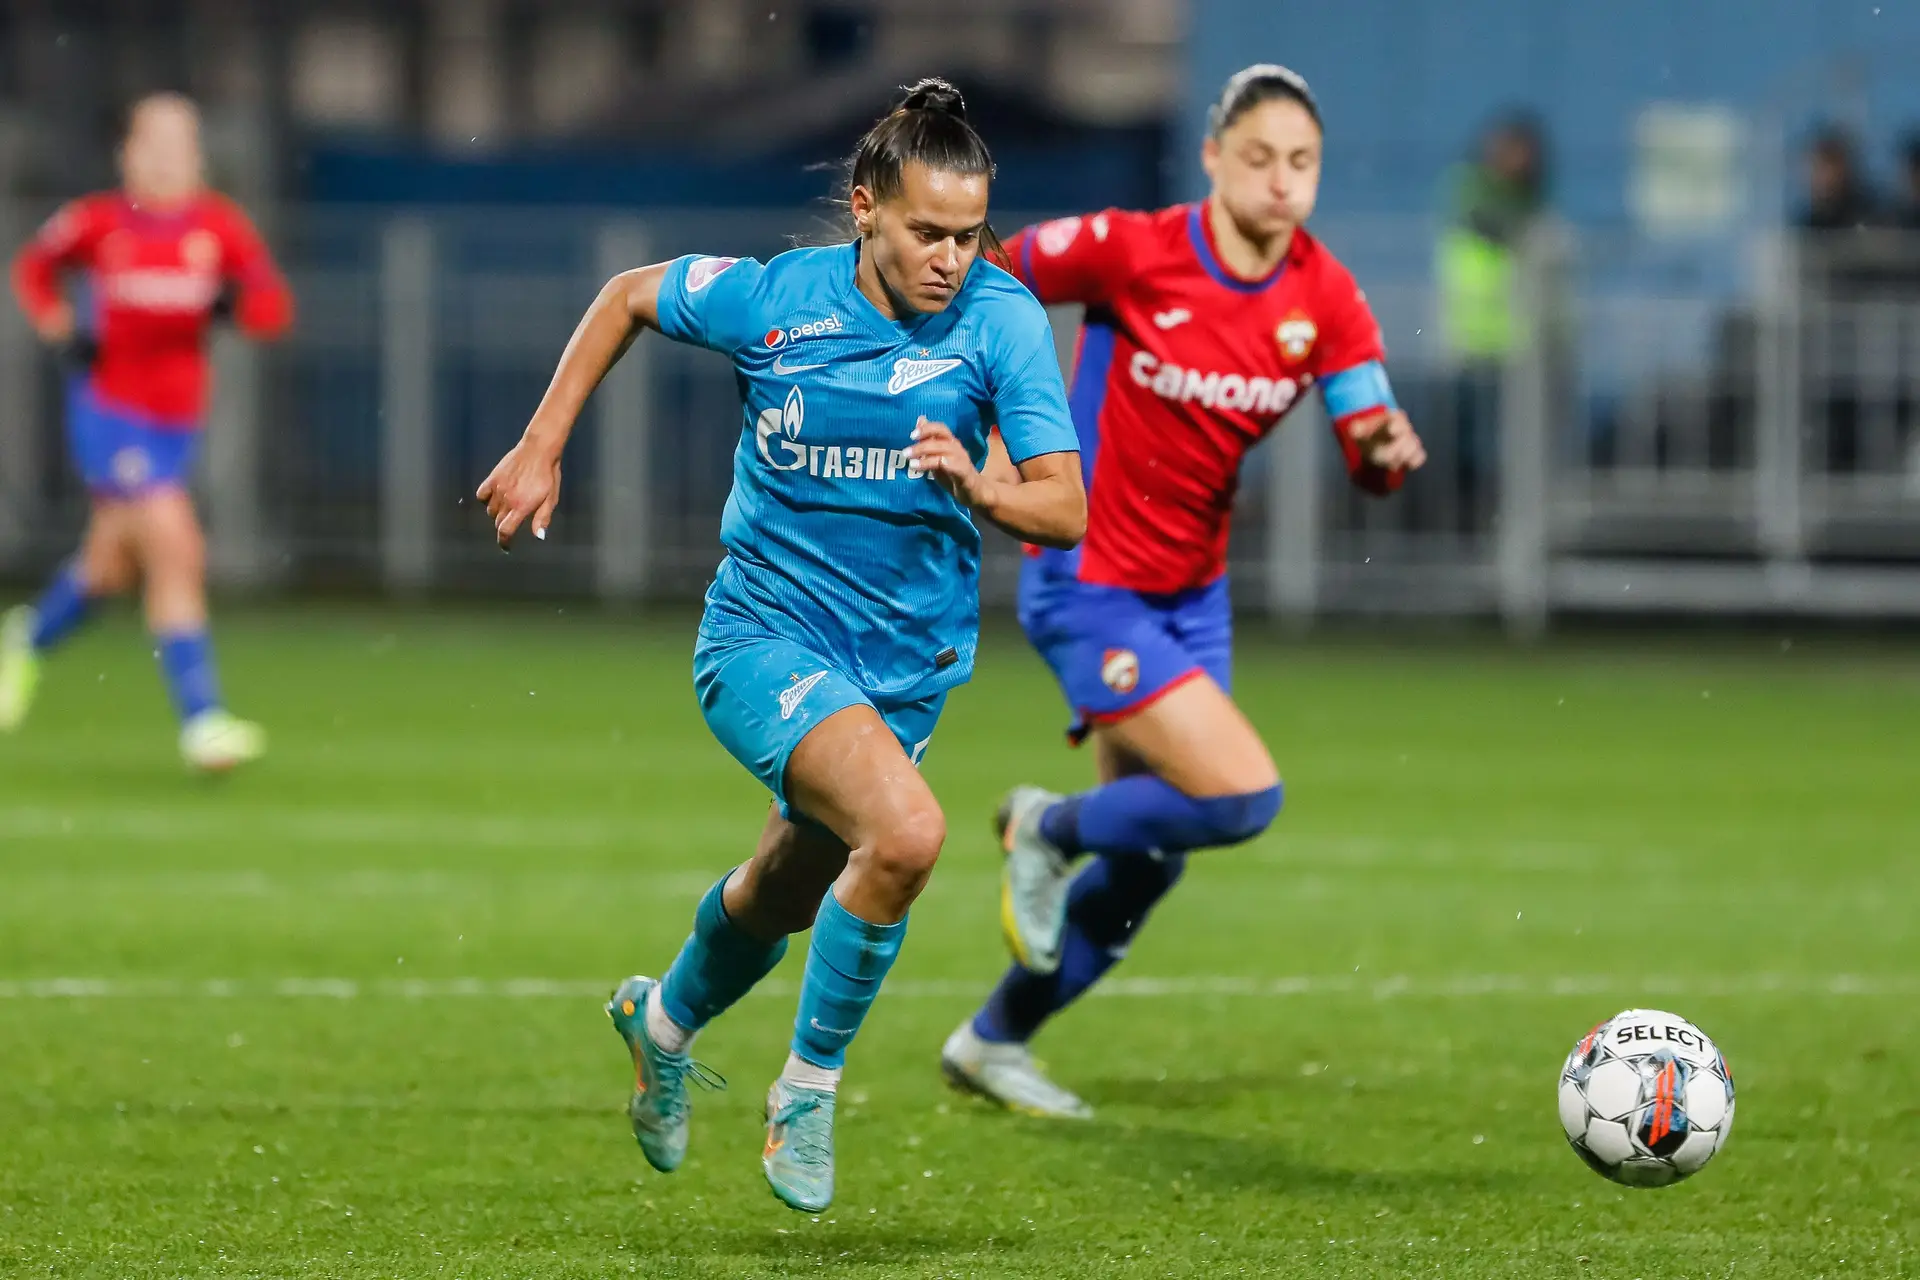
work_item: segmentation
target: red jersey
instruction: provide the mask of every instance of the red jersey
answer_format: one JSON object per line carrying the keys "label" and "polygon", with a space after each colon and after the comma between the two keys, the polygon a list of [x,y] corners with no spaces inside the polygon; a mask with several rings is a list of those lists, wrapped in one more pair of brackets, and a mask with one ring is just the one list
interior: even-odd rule
{"label": "red jersey", "polygon": [[[1253,282],[1231,276],[1219,262],[1203,202],[1145,213],[1114,210],[1028,227],[1007,244],[1014,271],[1044,304],[1083,302],[1087,307],[1069,401],[1081,442],[1090,506],[1087,531],[1077,556],[1079,579],[1149,593],[1169,593],[1209,583],[1224,573],[1229,519],[1243,457],[1317,381],[1384,360],[1380,329],[1349,272],[1305,230],[1296,231],[1283,263],[1267,278]],[[1401,476],[1364,464],[1357,446],[1340,431],[1348,466],[1357,484],[1380,494],[1396,488]],[[1382,375],[1376,397],[1343,395],[1337,427],[1392,403]]]}
{"label": "red jersey", "polygon": [[62,303],[62,274],[76,270],[86,275],[94,315],[80,326],[92,333],[99,351],[90,375],[94,392],[107,403],[145,415],[163,428],[194,429],[204,412],[210,380],[205,339],[214,305],[229,282],[237,289],[235,319],[244,333],[263,340],[280,336],[292,322],[292,295],[253,225],[236,205],[219,194],[203,194],[178,210],[157,212],[140,209],[122,192],[81,197],[56,212],[14,260],[12,276],[16,296],[29,315],[41,319]]}

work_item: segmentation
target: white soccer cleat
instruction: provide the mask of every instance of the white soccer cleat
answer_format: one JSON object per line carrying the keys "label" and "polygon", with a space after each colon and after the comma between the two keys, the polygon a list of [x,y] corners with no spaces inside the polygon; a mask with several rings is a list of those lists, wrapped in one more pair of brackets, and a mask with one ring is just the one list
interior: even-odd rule
{"label": "white soccer cleat", "polygon": [[1047,1078],[1024,1044],[988,1042],[973,1031],[971,1017],[946,1040],[941,1053],[942,1071],[955,1087],[997,1103],[1013,1111],[1047,1119],[1092,1120],[1093,1108],[1075,1095]]}
{"label": "white soccer cleat", "polygon": [[1054,973],[1060,963],[1065,931],[1067,894],[1072,877],[1072,866],[1064,854],[1040,833],[1040,816],[1061,796],[1037,787],[1021,786],[1010,791],[996,813],[995,826],[1005,852],[1002,881],[1001,921],[1004,937],[1016,961],[1030,971],[1042,975]]}
{"label": "white soccer cleat", "polygon": [[39,680],[40,660],[31,640],[37,621],[36,611],[29,606],[19,606],[8,612],[0,623],[0,732],[12,733],[23,724],[31,707]]}
{"label": "white soccer cleat", "polygon": [[265,753],[266,735],[260,725],[236,718],[224,710],[214,709],[197,714],[183,726],[179,739],[182,757],[189,766],[207,772],[223,772],[258,759]]}

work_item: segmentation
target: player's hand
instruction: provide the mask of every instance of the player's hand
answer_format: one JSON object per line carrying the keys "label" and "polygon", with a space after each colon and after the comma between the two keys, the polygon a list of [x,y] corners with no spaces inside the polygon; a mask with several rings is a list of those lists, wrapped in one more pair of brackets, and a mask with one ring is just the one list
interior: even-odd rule
{"label": "player's hand", "polygon": [[506,552],[523,523],[530,518],[534,537],[544,539],[559,497],[561,478],[560,454],[549,446],[530,438],[523,438],[496,466],[477,491],[477,498],[487,504],[488,514],[493,518],[498,544]]}
{"label": "player's hand", "polygon": [[980,506],[995,483],[976,468],[963,445],[946,425],[920,416],[913,432],[913,442],[906,451],[910,477],[931,476],[949,492],[971,507]]}
{"label": "player's hand", "polygon": [[1363,460],[1372,466],[1386,471],[1401,472],[1417,470],[1425,463],[1427,456],[1425,448],[1406,413],[1396,409],[1384,415],[1363,419],[1350,425],[1349,432],[1359,447]]}
{"label": "player's hand", "polygon": [[70,304],[63,302],[45,313],[32,317],[31,322],[41,340],[49,345],[63,346],[72,340],[77,330],[77,320],[75,310]]}

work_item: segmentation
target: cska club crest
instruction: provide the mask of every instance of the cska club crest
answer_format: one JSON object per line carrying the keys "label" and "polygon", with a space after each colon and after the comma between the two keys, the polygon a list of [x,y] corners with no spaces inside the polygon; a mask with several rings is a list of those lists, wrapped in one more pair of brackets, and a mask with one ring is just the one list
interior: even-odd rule
{"label": "cska club crest", "polygon": [[1275,330],[1275,338],[1283,356],[1290,362],[1298,363],[1305,360],[1312,351],[1318,335],[1317,326],[1303,312],[1293,312]]}
{"label": "cska club crest", "polygon": [[1102,681],[1114,692],[1123,695],[1129,694],[1137,687],[1140,673],[1140,664],[1137,656],[1132,650],[1115,648],[1104,651],[1100,672]]}

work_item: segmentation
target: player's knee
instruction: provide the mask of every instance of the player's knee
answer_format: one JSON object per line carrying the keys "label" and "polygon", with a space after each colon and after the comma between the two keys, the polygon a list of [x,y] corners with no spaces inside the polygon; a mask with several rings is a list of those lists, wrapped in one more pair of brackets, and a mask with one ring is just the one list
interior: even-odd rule
{"label": "player's knee", "polygon": [[947,829],[944,815],[936,804],[931,801],[913,808],[891,821],[873,835],[859,855],[868,871],[903,889],[916,893],[929,877],[944,844]]}
{"label": "player's knee", "polygon": [[1276,818],[1282,806],[1283,788],[1278,782],[1267,789],[1232,795],[1196,800],[1209,838],[1207,844],[1212,847],[1235,845],[1254,838],[1266,830]]}
{"label": "player's knee", "polygon": [[153,574],[194,575],[203,570],[206,552],[204,535],[185,495],[164,490],[145,500],[140,506],[138,515],[139,541],[145,553],[148,572]]}
{"label": "player's knee", "polygon": [[130,590],[138,579],[137,568],[131,556],[120,548],[97,548],[89,546],[77,567],[87,595],[95,598],[121,595]]}
{"label": "player's knee", "polygon": [[174,572],[184,577],[200,578],[204,573],[206,558],[206,544],[204,536],[196,523],[184,522],[170,528],[160,544],[161,552]]}

